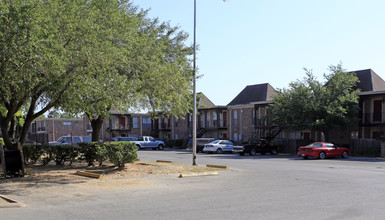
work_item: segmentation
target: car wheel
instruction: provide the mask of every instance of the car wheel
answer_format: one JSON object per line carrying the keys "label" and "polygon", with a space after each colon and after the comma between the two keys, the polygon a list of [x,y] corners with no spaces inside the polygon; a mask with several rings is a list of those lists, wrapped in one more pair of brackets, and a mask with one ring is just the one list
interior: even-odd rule
{"label": "car wheel", "polygon": [[254,156],[256,154],[256,150],[255,149],[251,149],[250,153],[248,153],[252,156]]}
{"label": "car wheel", "polygon": [[309,159],[309,157],[307,156],[303,156],[304,161],[305,160]]}
{"label": "car wheel", "polygon": [[136,149],[139,150],[140,149],[140,145],[136,145]]}
{"label": "car wheel", "polygon": [[325,159],[326,157],[326,153],[324,152],[320,152],[319,157],[321,159]]}
{"label": "car wheel", "polygon": [[244,156],[246,154],[244,152],[240,152],[239,154],[240,156]]}
{"label": "car wheel", "polygon": [[158,148],[159,150],[163,150],[164,148],[164,146],[163,145],[159,145]]}
{"label": "car wheel", "polygon": [[223,153],[223,150],[220,148],[218,148],[216,152],[216,153],[221,154]]}
{"label": "car wheel", "polygon": [[348,158],[348,153],[349,152],[345,151],[342,153],[342,158],[346,158],[344,159]]}
{"label": "car wheel", "polygon": [[271,155],[277,155],[277,151],[278,150],[274,149],[271,151]]}

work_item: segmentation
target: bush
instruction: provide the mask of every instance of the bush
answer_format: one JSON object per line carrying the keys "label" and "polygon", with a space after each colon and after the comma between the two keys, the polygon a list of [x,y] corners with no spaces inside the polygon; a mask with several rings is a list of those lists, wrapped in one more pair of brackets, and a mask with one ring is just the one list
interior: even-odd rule
{"label": "bush", "polygon": [[70,165],[79,155],[79,150],[78,148],[71,145],[52,145],[48,147],[48,150],[47,154],[52,156],[51,158],[55,161],[56,165],[63,165],[66,161],[70,161]]}
{"label": "bush", "polygon": [[137,152],[135,143],[125,142],[113,142],[109,143],[105,143],[104,145],[107,152],[108,157],[109,161],[113,163],[120,168],[124,167],[126,162],[127,163],[133,163],[137,157]]}
{"label": "bush", "polygon": [[95,160],[99,162],[99,165],[103,165],[102,164],[107,158],[107,151],[105,145],[99,142],[81,142],[83,143],[79,143],[80,148],[80,152],[88,164],[88,166],[94,165],[93,164]]}
{"label": "bush", "polygon": [[24,145],[23,148],[23,153],[25,162],[32,163],[36,163],[39,158],[44,154],[44,149],[42,145],[35,145],[29,144],[31,145]]}

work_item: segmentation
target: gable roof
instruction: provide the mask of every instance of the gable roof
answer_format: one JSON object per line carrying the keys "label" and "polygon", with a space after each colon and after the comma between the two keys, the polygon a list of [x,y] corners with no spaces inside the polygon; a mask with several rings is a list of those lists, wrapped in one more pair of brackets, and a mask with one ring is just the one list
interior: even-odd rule
{"label": "gable roof", "polygon": [[379,76],[371,69],[365,69],[367,70],[351,71],[355,73],[360,81],[354,89],[361,89],[361,92],[368,91],[374,91],[385,90],[385,81]]}
{"label": "gable roof", "polygon": [[246,86],[227,106],[243,105],[248,104],[255,102],[261,102],[272,101],[272,98],[277,92],[270,84],[266,83],[264,84],[259,84]]}
{"label": "gable roof", "polygon": [[215,107],[215,104],[202,93],[200,92],[198,93],[197,94],[197,102],[198,108],[208,108]]}

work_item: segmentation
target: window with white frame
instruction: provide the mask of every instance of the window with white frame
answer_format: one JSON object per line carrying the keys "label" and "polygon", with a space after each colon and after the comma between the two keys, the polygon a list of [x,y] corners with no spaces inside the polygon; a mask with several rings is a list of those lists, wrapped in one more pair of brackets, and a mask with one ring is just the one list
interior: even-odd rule
{"label": "window with white frame", "polygon": [[236,125],[238,124],[238,110],[234,110],[233,113],[233,124]]}
{"label": "window with white frame", "polygon": [[143,117],[142,122],[143,120],[143,128],[151,128],[151,123],[152,125],[151,120],[151,119],[147,117]]}
{"label": "window with white frame", "polygon": [[132,118],[133,122],[133,128],[137,129],[139,127],[138,124],[138,120],[139,122],[138,117],[134,117]]}

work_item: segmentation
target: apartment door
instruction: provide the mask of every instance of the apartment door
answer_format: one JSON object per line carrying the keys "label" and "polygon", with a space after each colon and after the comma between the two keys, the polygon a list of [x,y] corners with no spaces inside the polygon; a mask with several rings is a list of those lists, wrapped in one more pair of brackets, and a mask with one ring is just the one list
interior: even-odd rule
{"label": "apartment door", "polygon": [[373,122],[381,122],[382,120],[382,100],[375,100],[373,103]]}
{"label": "apartment door", "polygon": [[120,120],[120,127],[121,129],[125,129],[126,125],[125,127],[126,123],[126,118],[125,117],[121,117]]}

